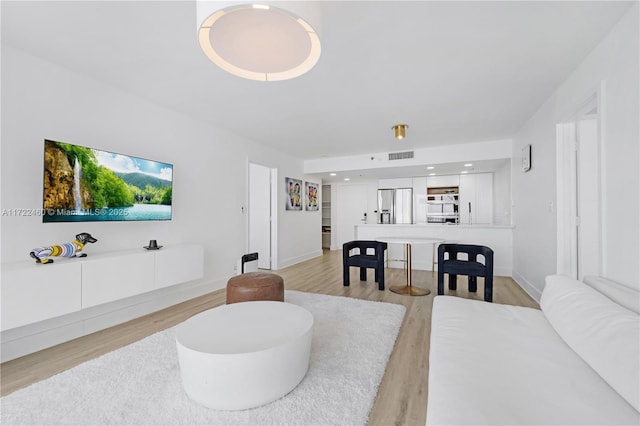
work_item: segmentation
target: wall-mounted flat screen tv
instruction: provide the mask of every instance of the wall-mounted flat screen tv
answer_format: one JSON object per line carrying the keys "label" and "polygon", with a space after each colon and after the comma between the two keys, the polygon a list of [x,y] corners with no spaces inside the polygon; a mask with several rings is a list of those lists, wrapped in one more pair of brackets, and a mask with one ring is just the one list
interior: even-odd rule
{"label": "wall-mounted flat screen tv", "polygon": [[172,186],[173,166],[169,164],[90,148],[51,140],[45,140],[44,153],[43,222],[129,221],[168,220],[172,219]]}

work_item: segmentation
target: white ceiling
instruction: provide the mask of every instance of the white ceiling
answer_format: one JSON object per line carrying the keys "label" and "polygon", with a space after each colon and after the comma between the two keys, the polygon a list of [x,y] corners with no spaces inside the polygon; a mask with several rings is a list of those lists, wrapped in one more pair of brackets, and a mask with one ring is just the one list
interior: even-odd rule
{"label": "white ceiling", "polygon": [[385,179],[411,177],[427,177],[431,175],[455,175],[463,173],[479,173],[494,172],[510,165],[510,159],[496,159],[492,160],[486,160],[467,162],[442,163],[431,165],[403,166],[343,171],[332,173],[328,171],[314,174],[325,184],[337,183],[346,180],[353,182],[363,181],[375,179]]}
{"label": "white ceiling", "polygon": [[[303,159],[414,149],[448,144],[502,139],[511,137],[630,7],[631,2],[605,1],[494,1],[428,1],[320,2],[322,55],[316,67],[301,77],[286,82],[256,82],[229,75],[207,60],[197,44],[195,1],[16,2],[1,1],[2,43],[119,87],[147,99]],[[398,123],[409,123],[408,138],[401,142],[393,140],[391,126]]]}

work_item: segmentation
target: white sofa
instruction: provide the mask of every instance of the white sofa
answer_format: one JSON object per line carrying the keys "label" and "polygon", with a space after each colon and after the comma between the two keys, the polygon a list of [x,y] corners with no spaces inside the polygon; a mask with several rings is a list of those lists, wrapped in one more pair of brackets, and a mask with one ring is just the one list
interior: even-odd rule
{"label": "white sofa", "polygon": [[505,425],[571,425],[640,424],[640,293],[610,281],[595,278],[586,280],[590,285],[559,275],[548,276],[541,300],[541,310],[496,304],[447,296],[436,296],[433,307],[429,367],[427,424],[436,425],[500,424]]}

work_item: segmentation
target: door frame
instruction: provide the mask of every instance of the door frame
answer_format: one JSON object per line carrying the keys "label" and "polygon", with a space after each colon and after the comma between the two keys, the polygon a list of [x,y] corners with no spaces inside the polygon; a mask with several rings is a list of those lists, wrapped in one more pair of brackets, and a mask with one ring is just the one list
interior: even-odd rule
{"label": "door frame", "polygon": [[[336,186],[335,190],[335,194],[332,192],[332,245],[334,241],[337,247],[341,249],[344,242],[356,239],[355,230],[349,235],[353,235],[343,241],[343,233],[345,218],[341,213],[345,207],[343,203],[341,203],[341,198],[346,187],[360,187],[363,189],[359,193],[365,194],[365,205],[363,209],[363,213],[368,211],[369,200],[368,191],[368,184],[361,182],[350,182],[344,183],[332,184],[332,190],[334,185]],[[334,228],[335,230],[335,241],[333,235]],[[335,221],[334,218],[334,209],[335,211]]]}
{"label": "door frame", "polygon": [[277,168],[273,168],[256,161],[252,161],[248,158],[246,167],[247,173],[247,187],[246,194],[248,209],[245,219],[246,238],[245,245],[245,252],[249,252],[251,233],[251,227],[249,213],[251,206],[251,189],[250,168],[252,164],[269,169],[270,179],[270,209],[269,213],[270,217],[270,258],[269,260],[270,270],[278,269],[278,225],[277,204],[278,200],[277,183],[278,172]]}
{"label": "door frame", "polygon": [[[602,154],[603,136],[603,106],[604,82],[601,82],[598,88],[589,95],[569,114],[567,119],[556,124],[556,184],[557,228],[557,273],[567,275],[576,279],[581,279],[584,275],[584,263],[580,235],[585,229],[581,227],[580,210],[581,196],[587,189],[581,187],[580,176],[580,169],[585,166],[580,155],[581,149],[579,145],[579,121],[588,115],[595,108],[596,112],[597,133],[594,148],[597,152],[596,159],[590,166],[596,175],[596,184],[595,192],[597,208],[589,214],[595,215],[596,229],[589,230],[597,242],[596,246],[598,250],[595,259],[590,259],[591,268],[589,274],[595,273],[601,276],[604,267],[601,247],[604,242],[603,222],[605,196],[602,191],[604,178],[602,174],[604,159]],[[592,262],[598,264],[593,267]]]}

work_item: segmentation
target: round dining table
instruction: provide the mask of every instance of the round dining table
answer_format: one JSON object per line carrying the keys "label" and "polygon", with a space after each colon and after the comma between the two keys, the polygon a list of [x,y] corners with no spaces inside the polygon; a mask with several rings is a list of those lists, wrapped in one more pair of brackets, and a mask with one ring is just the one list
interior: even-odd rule
{"label": "round dining table", "polygon": [[396,243],[404,245],[406,269],[406,285],[402,285],[390,286],[390,290],[395,293],[400,294],[414,296],[421,296],[430,294],[432,290],[412,286],[412,278],[411,249],[414,244],[433,244],[432,261],[432,265],[435,265],[435,253],[437,245],[444,242],[445,240],[436,238],[420,237],[385,236],[375,238],[378,241],[382,241],[388,243]]}

